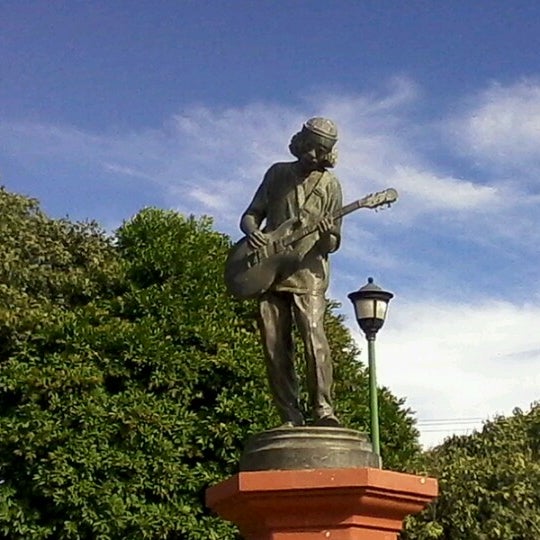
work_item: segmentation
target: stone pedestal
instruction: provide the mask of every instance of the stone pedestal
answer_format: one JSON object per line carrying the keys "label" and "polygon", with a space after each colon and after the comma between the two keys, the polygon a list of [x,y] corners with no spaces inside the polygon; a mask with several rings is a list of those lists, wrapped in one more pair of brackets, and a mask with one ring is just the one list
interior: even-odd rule
{"label": "stone pedestal", "polygon": [[240,473],[207,490],[207,505],[224,519],[234,522],[246,540],[397,540],[405,516],[419,512],[437,495],[437,483],[435,479],[364,467],[360,468],[250,471]]}
{"label": "stone pedestal", "polygon": [[240,460],[240,471],[279,470],[357,468],[366,467],[381,468],[380,457],[373,453],[372,446],[366,434],[347,428],[306,426],[306,427],[275,428],[252,436],[248,441]]}

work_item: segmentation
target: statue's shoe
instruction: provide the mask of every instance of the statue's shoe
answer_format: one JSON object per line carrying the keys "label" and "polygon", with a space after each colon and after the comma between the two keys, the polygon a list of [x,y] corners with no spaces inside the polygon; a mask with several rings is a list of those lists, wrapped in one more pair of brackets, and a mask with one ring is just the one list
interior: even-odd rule
{"label": "statue's shoe", "polygon": [[314,423],[315,426],[324,427],[334,427],[338,428],[342,426],[341,425],[338,419],[333,415],[328,415],[317,419]]}
{"label": "statue's shoe", "polygon": [[288,428],[301,427],[305,425],[305,422],[302,420],[297,422],[289,421],[284,422],[281,426],[278,427],[282,428]]}

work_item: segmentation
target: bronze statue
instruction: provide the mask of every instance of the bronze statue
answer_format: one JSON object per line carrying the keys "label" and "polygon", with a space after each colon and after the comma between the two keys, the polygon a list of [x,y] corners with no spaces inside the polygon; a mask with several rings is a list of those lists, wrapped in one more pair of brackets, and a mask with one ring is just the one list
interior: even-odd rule
{"label": "bronze statue", "polygon": [[[242,291],[236,291],[238,296],[258,296],[260,307],[260,327],[271,393],[285,426],[304,426],[304,419],[299,406],[298,379],[294,365],[293,322],[295,322],[304,344],[307,364],[307,383],[311,410],[315,424],[323,426],[339,426],[331,401],[332,371],[330,351],[323,324],[326,305],[325,293],[328,286],[328,255],[339,248],[341,220],[331,217],[341,209],[342,199],[340,184],[335,176],[327,170],[335,165],[336,157],[334,147],[337,141],[337,127],[330,119],[311,118],[292,139],[288,149],[298,159],[293,162],[275,163],[267,172],[251,203],[241,218],[240,228],[247,236],[241,249],[254,255],[263,252],[268,263],[261,265],[257,255],[252,261],[248,257],[242,274],[233,264],[229,264],[229,281],[237,280]],[[269,257],[266,250],[277,246],[281,255]],[[282,242],[296,231],[300,231],[296,239],[288,244]]]}
{"label": "bronze statue", "polygon": [[225,267],[225,282],[230,293],[239,298],[258,298],[260,305],[260,328],[271,392],[285,427],[305,425],[298,401],[298,380],[294,365],[293,320],[303,340],[306,355],[308,392],[315,425],[335,427],[340,425],[334,413],[331,399],[332,369],[329,347],[323,325],[326,304],[325,295],[328,285],[328,255],[338,249],[340,241],[341,218],[358,209],[388,206],[397,200],[397,191],[392,188],[366,196],[343,207],[340,184],[335,176],[328,171],[336,162],[337,128],[331,120],[317,117],[307,121],[300,132],[293,136],[288,149],[298,159],[294,162],[276,163],[268,170],[251,203],[241,218],[240,228],[247,235],[230,250]]}

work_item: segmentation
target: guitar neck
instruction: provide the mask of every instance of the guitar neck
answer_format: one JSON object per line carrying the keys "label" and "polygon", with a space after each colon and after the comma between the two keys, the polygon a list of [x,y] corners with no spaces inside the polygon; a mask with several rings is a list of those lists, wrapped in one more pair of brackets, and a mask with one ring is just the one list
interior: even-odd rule
{"label": "guitar neck", "polygon": [[[314,222],[301,227],[292,233],[287,239],[285,245],[290,245],[315,232],[321,220]],[[331,214],[332,218],[335,220],[339,219],[352,212],[363,207],[363,200],[357,200],[345,206]]]}
{"label": "guitar neck", "polygon": [[[398,195],[396,189],[389,188],[383,191],[369,195],[344,206],[340,209],[334,212],[331,216],[334,220],[340,219],[346,215],[354,211],[365,207],[373,209],[383,205],[389,205],[397,200]],[[323,218],[313,222],[309,223],[299,228],[289,235],[283,245],[289,245],[311,234],[317,230],[319,224]]]}
{"label": "guitar neck", "polygon": [[364,205],[364,199],[360,199],[349,204],[343,207],[337,211],[332,214],[333,219],[339,219],[352,212],[363,207]]}

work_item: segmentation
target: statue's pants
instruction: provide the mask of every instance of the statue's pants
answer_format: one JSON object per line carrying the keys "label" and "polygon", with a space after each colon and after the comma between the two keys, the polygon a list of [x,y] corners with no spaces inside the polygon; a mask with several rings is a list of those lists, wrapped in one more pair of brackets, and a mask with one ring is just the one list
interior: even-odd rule
{"label": "statue's pants", "polygon": [[270,389],[282,421],[300,425],[304,422],[299,406],[299,397],[298,380],[294,364],[293,321],[295,322],[304,344],[306,360],[306,374],[309,398],[314,420],[334,415],[331,401],[332,369],[329,346],[324,330],[324,315],[327,301],[322,294],[298,294],[287,292],[267,292],[260,298],[260,325]]}

